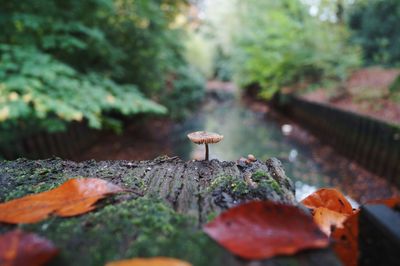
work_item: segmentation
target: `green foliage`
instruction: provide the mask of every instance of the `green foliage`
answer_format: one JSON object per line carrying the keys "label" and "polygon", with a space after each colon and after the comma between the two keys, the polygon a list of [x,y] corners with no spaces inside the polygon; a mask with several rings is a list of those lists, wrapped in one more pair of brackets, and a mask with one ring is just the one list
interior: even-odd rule
{"label": "green foliage", "polygon": [[363,50],[365,60],[367,64],[399,65],[400,61],[400,5],[400,1],[396,0],[363,0],[358,2],[351,10],[349,15],[348,24],[353,31],[353,41],[361,46]]}
{"label": "green foliage", "polygon": [[111,74],[117,81],[136,84],[147,95],[154,95],[159,93],[164,89],[166,79],[171,71],[173,72],[182,65],[184,65],[183,54],[183,31],[175,27],[174,23],[175,17],[179,14],[186,3],[186,0],[114,0],[111,10],[103,10],[107,13],[106,23],[102,27],[112,47],[117,47],[117,51],[113,53],[117,55],[113,60],[117,62],[111,62],[113,66],[117,65],[118,67],[112,69]]}
{"label": "green foliage", "polygon": [[[187,0],[89,0],[85,1],[75,0],[66,1],[50,0],[23,1],[11,0],[1,4],[0,15],[0,94],[0,128],[2,132],[8,132],[11,138],[16,136],[10,131],[27,133],[41,130],[54,131],[63,130],[67,124],[73,121],[87,121],[91,128],[110,128],[116,131],[121,131],[121,121],[116,117],[136,115],[140,113],[165,114],[167,109],[147,98],[161,99],[170,106],[172,116],[178,116],[179,112],[185,113],[195,101],[201,99],[202,90],[200,78],[188,70],[181,70],[186,64],[182,55],[182,30],[174,25],[175,18],[187,7]],[[171,88],[172,93],[163,91],[167,85],[168,77],[177,74]]]}
{"label": "green foliage", "polygon": [[231,56],[226,54],[219,46],[216,53],[216,55],[214,58],[214,63],[215,71],[214,75],[216,79],[224,81],[229,81],[232,79],[233,75],[233,71],[232,67]]}
{"label": "green foliage", "polygon": [[191,67],[182,67],[177,69],[177,70],[174,74],[170,76],[170,80],[167,84],[167,88],[164,92],[162,102],[168,109],[172,118],[177,119],[181,119],[188,115],[193,108],[204,98],[204,91],[205,81],[203,77],[195,68]]}
{"label": "green foliage", "polygon": [[214,47],[211,41],[205,36],[200,32],[189,32],[185,44],[185,51],[184,55],[187,62],[203,75],[205,77],[209,79],[213,78],[213,67]]}
{"label": "green foliage", "polygon": [[271,98],[274,93],[285,86],[289,86],[301,81],[316,82],[324,80],[333,80],[342,81],[346,78],[348,70],[359,64],[359,54],[357,49],[346,44],[347,32],[341,25],[328,22],[323,22],[309,15],[305,5],[296,0],[274,1],[264,1],[251,0],[244,2],[240,2],[238,6],[238,12],[241,27],[237,29],[235,57],[235,66],[236,78],[242,86],[257,83],[262,87],[261,95],[265,98]]}
{"label": "green foliage", "polygon": [[161,114],[166,112],[165,108],[143,97],[134,85],[120,85],[95,73],[87,74],[80,74],[72,68],[48,55],[41,52],[34,48],[5,45],[1,45],[0,50],[0,121],[3,127],[17,126],[24,122],[31,126],[32,121],[40,121],[37,127],[41,126],[50,131],[62,129],[66,122],[87,120],[89,125],[94,128],[101,128],[109,112],[119,113],[127,116],[139,113],[156,113]]}

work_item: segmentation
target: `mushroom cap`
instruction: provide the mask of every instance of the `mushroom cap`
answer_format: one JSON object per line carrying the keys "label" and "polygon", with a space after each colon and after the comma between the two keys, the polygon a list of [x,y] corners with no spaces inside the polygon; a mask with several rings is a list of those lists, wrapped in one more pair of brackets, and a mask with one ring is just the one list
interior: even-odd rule
{"label": "mushroom cap", "polygon": [[187,135],[187,136],[193,143],[198,144],[210,144],[217,143],[223,139],[223,136],[216,133],[201,131],[196,131],[198,132],[193,132]]}

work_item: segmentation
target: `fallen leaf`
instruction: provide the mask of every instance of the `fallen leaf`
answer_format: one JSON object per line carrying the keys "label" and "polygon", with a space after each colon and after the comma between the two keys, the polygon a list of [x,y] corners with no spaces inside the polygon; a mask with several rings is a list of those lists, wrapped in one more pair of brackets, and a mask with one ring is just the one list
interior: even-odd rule
{"label": "fallen leaf", "polygon": [[335,252],[344,264],[346,266],[356,266],[358,261],[359,252],[358,237],[359,232],[358,223],[359,213],[357,212],[348,217],[348,218],[344,223],[342,228],[338,228],[332,232],[331,237],[335,240],[333,247]]}
{"label": "fallen leaf", "polygon": [[116,261],[107,263],[105,266],[191,266],[191,264],[187,262],[173,258],[163,257],[155,257],[153,258],[137,258],[133,259]]}
{"label": "fallen leaf", "polygon": [[302,204],[311,209],[314,209],[319,207],[323,207],[336,212],[347,214],[349,215],[353,213],[353,209],[351,205],[342,193],[335,189],[329,188],[322,188],[313,193],[301,201]]}
{"label": "fallen leaf", "polygon": [[[359,210],[352,215],[351,214],[343,224],[343,228],[338,228],[334,230],[331,236],[335,241],[333,247],[335,252],[341,260],[345,266],[355,266],[358,264],[359,250],[358,236],[359,234]],[[400,199],[398,196],[397,198],[383,199],[372,200],[368,201],[368,204],[383,204],[391,208],[400,205]]]}
{"label": "fallen leaf", "polygon": [[101,179],[95,178],[77,178],[71,179],[54,189],[44,192],[27,196],[0,204],[0,222],[13,223],[11,224],[24,223],[34,223],[42,220],[46,218],[51,214],[55,214],[62,217],[74,216],[85,213],[95,208],[94,203],[103,198],[107,195],[123,191],[123,189],[111,183]]}
{"label": "fallen leaf", "polygon": [[400,197],[394,197],[396,198],[383,199],[371,200],[366,203],[369,204],[382,204],[387,206],[391,208],[393,208],[397,206],[400,206]]}
{"label": "fallen leaf", "polygon": [[320,231],[309,216],[296,207],[267,201],[254,201],[230,209],[220,215],[211,222],[205,225],[203,229],[207,234],[221,245],[236,255],[246,259],[264,259],[272,257],[276,255],[291,255],[301,250],[315,248],[323,248],[328,246],[329,241],[326,235]]}
{"label": "fallen leaf", "polygon": [[58,250],[53,244],[53,243],[32,233],[26,233],[20,230],[16,230],[0,235],[0,265],[5,266],[36,266],[43,265],[51,259],[58,254]]}
{"label": "fallen leaf", "polygon": [[314,221],[324,233],[328,236],[330,236],[331,232],[337,228],[342,228],[345,221],[348,217],[348,215],[346,214],[341,213],[322,207],[318,207],[313,210],[313,217]]}

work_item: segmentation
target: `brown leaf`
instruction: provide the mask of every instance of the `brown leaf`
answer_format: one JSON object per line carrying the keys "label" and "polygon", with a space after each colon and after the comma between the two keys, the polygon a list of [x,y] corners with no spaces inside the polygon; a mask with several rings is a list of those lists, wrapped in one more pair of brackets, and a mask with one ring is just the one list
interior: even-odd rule
{"label": "brown leaf", "polygon": [[335,189],[329,188],[322,188],[313,193],[301,201],[306,207],[313,209],[320,207],[326,208],[330,210],[349,215],[353,213],[353,210],[351,205],[342,193]]}
{"label": "brown leaf", "polygon": [[291,255],[301,250],[313,248],[323,248],[329,245],[329,239],[319,229],[313,222],[311,218],[296,207],[267,201],[253,201],[228,210],[220,215],[211,222],[205,225],[203,229],[209,236],[231,252],[243,258],[250,259],[264,259],[272,257],[276,255]]}
{"label": "brown leaf", "polygon": [[37,194],[27,196],[0,204],[0,222],[13,223],[13,224],[22,223],[34,223],[42,220],[46,218],[51,214],[55,214],[64,217],[73,216],[85,213],[95,208],[93,204],[107,195],[123,191],[123,189],[111,183],[101,179],[95,178],[76,178],[69,180],[55,189]]}
{"label": "brown leaf", "polygon": [[358,223],[359,214],[360,213],[356,212],[349,217],[344,223],[342,228],[338,228],[332,232],[331,236],[335,241],[334,246],[334,250],[343,263],[347,266],[356,266],[357,264],[359,254],[358,243],[358,236],[359,232]]}
{"label": "brown leaf", "polygon": [[191,264],[187,262],[173,258],[161,257],[155,257],[153,258],[137,258],[133,259],[116,261],[107,263],[105,266],[191,266]]}
{"label": "brown leaf", "polygon": [[371,200],[366,203],[369,204],[382,204],[387,206],[391,208],[393,208],[397,206],[400,206],[400,197],[394,197],[396,198],[383,199]]}
{"label": "brown leaf", "polygon": [[[359,245],[358,241],[359,231],[359,210],[353,214],[347,218],[347,219],[344,223],[342,228],[339,228],[334,231],[331,236],[335,241],[334,245],[334,249],[336,253],[343,263],[347,266],[356,266],[358,261],[359,253]],[[398,198],[382,199],[368,201],[368,204],[383,204],[391,208],[400,205],[400,198],[396,197]]]}
{"label": "brown leaf", "polygon": [[323,207],[318,207],[313,210],[313,215],[314,221],[324,233],[328,236],[332,233],[330,232],[334,230],[337,228],[342,228],[343,226],[344,221],[347,219],[348,215],[333,211]]}
{"label": "brown leaf", "polygon": [[50,241],[40,237],[32,233],[25,233],[20,230],[16,230],[0,235],[0,265],[5,266],[36,266],[43,265],[51,259],[58,254],[58,249]]}

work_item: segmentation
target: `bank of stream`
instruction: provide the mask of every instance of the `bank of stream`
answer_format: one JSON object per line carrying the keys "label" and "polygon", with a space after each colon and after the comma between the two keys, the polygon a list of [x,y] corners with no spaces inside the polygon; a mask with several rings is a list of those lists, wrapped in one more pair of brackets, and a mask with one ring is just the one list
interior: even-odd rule
{"label": "bank of stream", "polygon": [[345,193],[351,198],[360,203],[370,199],[390,197],[399,194],[398,190],[383,179],[368,172],[352,162],[337,154],[293,122],[262,105],[261,108],[254,108],[255,102],[242,101],[242,98],[229,91],[210,90],[203,104],[196,113],[184,121],[177,123],[159,119],[153,120],[145,126],[133,125],[121,136],[111,135],[104,136],[99,143],[82,155],[79,160],[93,159],[100,160],[111,160],[115,159],[138,160],[151,159],[159,155],[178,156],[184,160],[200,159],[204,157],[204,145],[196,145],[190,142],[186,136],[190,132],[200,130],[216,132],[224,135],[224,140],[217,144],[210,146],[210,157],[223,161],[234,160],[252,154],[259,159],[265,160],[271,157],[276,157],[281,160],[288,176],[295,180],[297,199],[302,198],[319,187],[336,187]]}

